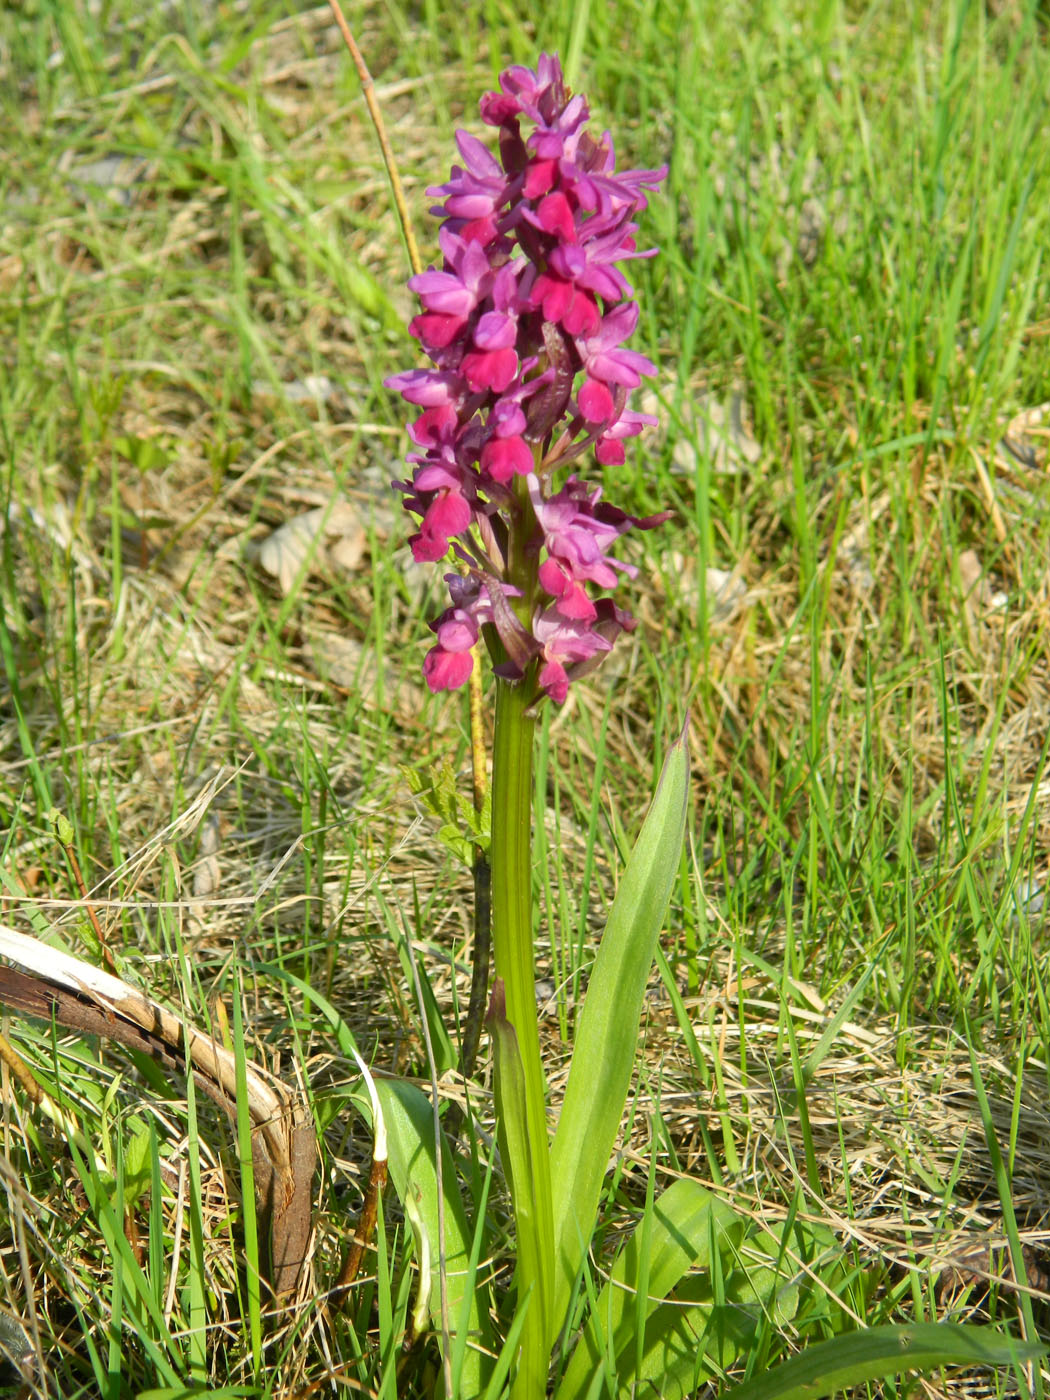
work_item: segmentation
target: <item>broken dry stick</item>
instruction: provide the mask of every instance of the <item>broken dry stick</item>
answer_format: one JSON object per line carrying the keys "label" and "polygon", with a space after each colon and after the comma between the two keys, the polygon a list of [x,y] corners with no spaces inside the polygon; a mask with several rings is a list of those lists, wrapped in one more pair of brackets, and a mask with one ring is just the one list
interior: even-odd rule
{"label": "broken dry stick", "polygon": [[[0,1004],[71,1029],[112,1039],[146,1052],[169,1072],[193,1071],[198,1085],[236,1122],[236,1059],[230,1051],[123,981],[37,939],[0,925],[0,954],[25,971],[0,966]],[[269,1226],[271,1249],[270,1283],[277,1298],[295,1291],[307,1256],[312,1217],[312,1183],[317,1157],[316,1135],[310,1110],[282,1082],[249,1061],[245,1068],[257,1210]]]}

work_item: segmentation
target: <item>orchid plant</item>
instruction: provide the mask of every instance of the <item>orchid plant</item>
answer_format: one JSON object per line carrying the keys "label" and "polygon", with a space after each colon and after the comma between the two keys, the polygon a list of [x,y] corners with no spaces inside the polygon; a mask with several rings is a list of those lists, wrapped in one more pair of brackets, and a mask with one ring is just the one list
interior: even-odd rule
{"label": "orchid plant", "polygon": [[[498,1139],[517,1239],[515,1309],[501,1348],[476,1273],[482,1240],[460,1197],[450,1156],[418,1091],[388,1079],[377,1086],[390,1138],[391,1175],[421,1238],[435,1284],[430,1313],[445,1332],[446,1391],[465,1396],[500,1394],[508,1376],[514,1400],[546,1396],[552,1351],[562,1350],[556,1400],[627,1392],[643,1381],[663,1396],[682,1395],[747,1350],[768,1318],[791,1319],[817,1254],[839,1257],[832,1234],[791,1221],[776,1235],[749,1224],[695,1182],[678,1180],[648,1210],[597,1295],[586,1271],[602,1186],[629,1090],[640,1010],[682,848],[687,810],[688,764],[685,734],[671,746],[657,792],[618,888],[577,1021],[569,1077],[555,1133],[550,1133],[537,1018],[531,856],[534,733],[541,706],[563,704],[572,686],[598,666],[634,621],[608,594],[636,569],[613,553],[627,531],[660,526],[670,512],[639,518],[606,501],[587,469],[624,463],[626,442],[655,420],[629,407],[630,393],[655,366],[627,344],[640,313],[621,264],[656,254],[636,247],[637,220],[668,168],[617,171],[612,136],[591,134],[587,100],[568,91],[557,57],[543,54],[535,70],[511,66],[479,104],[482,121],[496,130],[498,155],[467,130],[455,137],[462,163],[434,188],[442,263],[409,281],[422,306],[408,327],[432,363],[386,380],[419,412],[411,426],[410,478],[395,483],[416,526],[410,545],[417,561],[448,562],[449,605],[432,625],[436,640],[422,667],[431,691],[455,690],[469,680],[484,646],[495,683],[490,843],[492,931],[495,979],[489,1011]],[[895,1338],[890,1354],[834,1354],[854,1382],[906,1366],[911,1338]],[[581,1286],[592,1295],[589,1318],[575,1337],[566,1330],[579,1311]],[[801,1271],[786,1265],[801,1251]],[[939,1334],[937,1356],[951,1350]]]}
{"label": "orchid plant", "polygon": [[[625,343],[637,326],[639,307],[619,263],[655,254],[636,248],[637,218],[667,169],[617,171],[612,137],[591,135],[587,101],[567,90],[557,57],[543,55],[536,71],[514,66],[481,101],[481,119],[498,130],[498,158],[469,131],[456,134],[462,164],[429,193],[437,197],[443,264],[410,279],[423,308],[409,326],[434,365],[397,374],[385,382],[421,411],[410,428],[412,479],[396,483],[419,525],[410,542],[417,561],[452,560],[457,568],[446,575],[451,604],[432,625],[437,639],[423,666],[432,691],[461,687],[472,671],[479,638],[486,645],[496,680],[490,850],[495,988],[489,1020],[495,1049],[498,1129],[518,1230],[518,1292],[523,1317],[519,1393],[543,1394],[552,1343],[561,1326],[591,1228],[601,1179],[623,1108],[633,1053],[618,1056],[622,1079],[598,1140],[583,1121],[572,1130],[572,1081],[558,1134],[549,1141],[535,997],[531,860],[532,751],[537,714],[543,702],[564,703],[571,685],[598,665],[635,621],[606,594],[635,568],[612,553],[627,530],[655,528],[669,513],[638,518],[603,500],[602,490],[571,470],[591,454],[600,466],[625,462],[624,442],[657,420],[629,408],[629,394],[655,366]],[[680,742],[659,819],[660,860],[649,862],[638,932],[646,952],[629,1000],[639,1002],[680,852],[685,813],[686,759]],[[596,990],[597,968],[588,1005],[604,1000],[592,1027],[585,1016],[576,1044],[602,1053],[617,997]],[[587,1067],[586,1099],[593,1105],[594,1066]],[[581,1147],[595,1160],[580,1172]]]}

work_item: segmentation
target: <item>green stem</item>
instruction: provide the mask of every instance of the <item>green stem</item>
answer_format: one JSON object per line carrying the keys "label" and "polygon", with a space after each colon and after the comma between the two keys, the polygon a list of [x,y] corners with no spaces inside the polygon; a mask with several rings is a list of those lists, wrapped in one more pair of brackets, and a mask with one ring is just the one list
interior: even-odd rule
{"label": "green stem", "polygon": [[[535,720],[526,713],[531,686],[498,682],[493,750],[491,861],[493,954],[496,976],[504,982],[507,1018],[516,1036],[524,1093],[524,1122],[511,1125],[528,1144],[529,1166],[508,1172],[518,1239],[517,1291],[519,1303],[529,1300],[523,1327],[519,1371],[512,1392],[514,1400],[537,1400],[544,1395],[555,1321],[550,1314],[554,1277],[553,1212],[544,1082],[535,994],[531,867],[531,825]],[[514,1095],[496,1107],[500,1115],[522,1113]]]}

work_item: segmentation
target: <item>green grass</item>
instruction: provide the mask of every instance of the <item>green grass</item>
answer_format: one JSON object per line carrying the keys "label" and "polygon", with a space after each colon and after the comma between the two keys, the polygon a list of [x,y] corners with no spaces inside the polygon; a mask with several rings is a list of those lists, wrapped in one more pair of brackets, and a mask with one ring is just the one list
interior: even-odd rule
{"label": "green grass", "polygon": [[[674,505],[674,522],[635,544],[637,633],[542,731],[536,835],[554,1094],[596,936],[668,740],[690,708],[696,819],[665,934],[625,1152],[608,1183],[608,1241],[643,1208],[649,1174],[693,1173],[763,1221],[826,1221],[858,1277],[812,1291],[790,1327],[770,1321],[750,1371],[842,1325],[841,1299],[872,1322],[962,1315],[974,1304],[934,1291],[932,1263],[989,1240],[1039,1250],[1050,1200],[1047,916],[1037,900],[1050,862],[1049,423],[1016,419],[1049,397],[1050,175],[1044,131],[1050,68],[1046,19],[1030,5],[638,5],[601,6],[367,7],[349,15],[376,82],[426,260],[437,246],[424,187],[445,178],[456,124],[480,131],[475,101],[503,65],[559,48],[626,165],[670,165],[641,234],[663,253],[630,269],[644,308],[636,344],[660,362],[660,427],[607,477],[606,495],[639,514]],[[0,1313],[20,1318],[41,1360],[38,1394],[123,1397],[191,1382],[278,1396],[307,1394],[332,1374],[371,1393],[428,1395],[437,1351],[425,1342],[397,1362],[414,1286],[411,1234],[396,1210],[343,1310],[324,1311],[359,1209],[372,1141],[336,1031],[292,979],[313,987],[377,1066],[427,1078],[406,934],[453,1035],[469,991],[470,883],[411,794],[401,768],[446,758],[467,784],[466,715],[456,700],[426,697],[419,670],[440,586],[411,563],[389,478],[403,474],[404,415],[381,379],[415,363],[403,248],[359,89],[328,13],[276,4],[72,7],[36,0],[0,14],[0,482],[7,520],[0,541],[0,873],[4,921],[98,960],[74,875],[47,814],[57,806],[73,824],[75,856],[123,975],[205,1027],[218,998],[250,1055],[306,1088],[324,1133],[312,1282],[294,1313],[276,1317],[256,1289],[237,1165],[246,1145],[209,1104],[113,1048],[9,1015],[4,1032],[78,1132],[55,1126],[4,1071]],[[247,548],[338,492],[355,510],[361,557],[348,566],[320,548],[284,595]],[[731,472],[705,445],[704,412],[739,393],[754,460]],[[984,1309],[1019,1330],[1040,1319],[1001,1286]],[[496,1198],[488,1263],[504,1278],[512,1245]],[[139,1252],[121,1226],[132,1173]],[[484,1086],[472,1107],[490,1127]],[[711,570],[733,575],[720,599]]]}

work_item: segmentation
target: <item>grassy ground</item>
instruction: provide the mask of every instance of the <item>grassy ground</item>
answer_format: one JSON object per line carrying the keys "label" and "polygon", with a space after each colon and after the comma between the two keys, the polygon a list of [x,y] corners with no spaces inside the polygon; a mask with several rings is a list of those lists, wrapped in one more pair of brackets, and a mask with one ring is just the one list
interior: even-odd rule
{"label": "grassy ground", "polygon": [[[546,726],[537,823],[554,1097],[588,950],[668,736],[690,709],[696,820],[666,934],[625,1151],[609,1186],[615,1222],[630,1216],[650,1171],[694,1173],[764,1220],[795,1212],[830,1224],[865,1277],[868,1320],[969,1314],[976,1296],[935,1287],[945,1260],[964,1278],[1011,1273],[991,1247],[1010,1242],[1038,1296],[1050,1198],[1050,1022],[1044,890],[1050,858],[1050,405],[1050,167],[1045,138],[1050,62],[1044,22],[1019,4],[638,5],[622,1],[533,21],[530,6],[352,6],[347,12],[373,72],[426,257],[435,249],[425,187],[445,177],[457,123],[479,130],[475,102],[501,66],[559,48],[627,165],[671,165],[642,235],[664,254],[635,269],[644,308],[637,344],[660,362],[659,429],[607,481],[607,495],[639,513],[673,504],[675,522],[636,543],[638,633]],[[242,1213],[228,1127],[182,1084],[150,1083],[124,1051],[8,1016],[3,1031],[75,1128],[56,1126],[2,1067],[0,1312],[25,1328],[33,1394],[121,1396],[209,1381],[302,1395],[328,1377],[394,1395],[393,1339],[410,1276],[396,1216],[378,1265],[341,1313],[324,1307],[355,1221],[370,1135],[350,1102],[357,1079],[316,999],[331,1005],[378,1065],[426,1075],[415,994],[399,951],[411,938],[451,1025],[469,987],[470,883],[411,794],[403,770],[445,759],[466,778],[465,716],[456,700],[428,698],[419,671],[438,583],[412,565],[389,480],[407,447],[400,410],[381,378],[413,363],[402,245],[359,89],[326,6],[300,11],[266,0],[145,7],[28,1],[0,12],[0,447],[5,518],[0,544],[2,919],[97,961],[102,952],[79,895],[78,866],[121,974],[204,1027],[242,1007],[250,1053],[309,1092],[325,1136],[311,1281],[294,1316],[269,1325],[240,1271]],[[1022,1333],[1039,1323],[1028,1294],[1002,1281],[980,1309]],[[295,552],[277,528],[317,508],[328,512],[310,550]],[[142,1238],[129,1254],[101,1203],[118,1190]],[[772,1328],[762,1364],[809,1333]],[[834,1326],[835,1296],[811,1305],[815,1332]],[[400,1394],[426,1392],[424,1368],[402,1372]],[[57,807],[74,828],[68,851],[48,814]],[[1010,1389],[1005,1376],[942,1385]]]}

